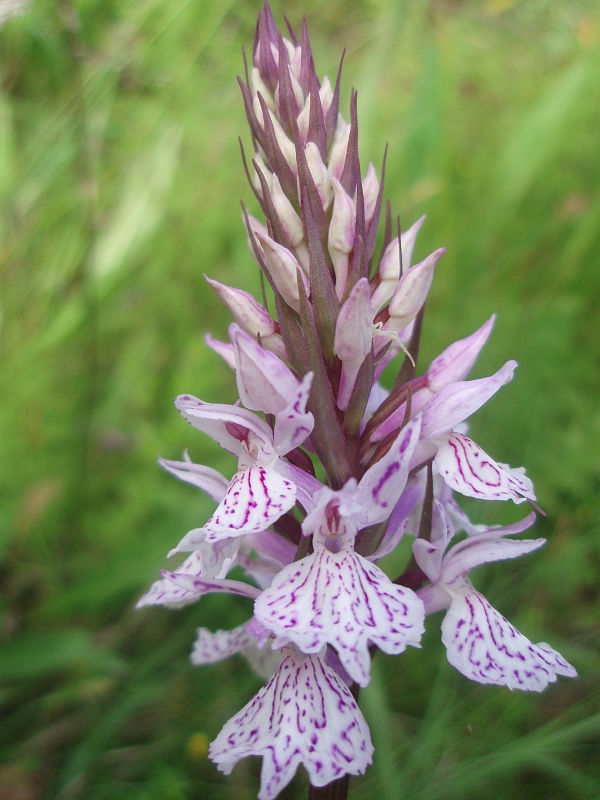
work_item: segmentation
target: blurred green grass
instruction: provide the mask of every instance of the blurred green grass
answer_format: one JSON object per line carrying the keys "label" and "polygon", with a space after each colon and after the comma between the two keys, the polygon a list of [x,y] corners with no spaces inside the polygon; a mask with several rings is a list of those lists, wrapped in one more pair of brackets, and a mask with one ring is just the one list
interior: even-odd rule
{"label": "blurred green grass", "polygon": [[[231,628],[248,614],[243,601],[211,597],[185,612],[133,611],[134,601],[156,574],[173,542],[210,513],[207,501],[159,472],[155,456],[177,457],[186,446],[196,459],[227,470],[226,457],[181,422],[171,402],[183,390],[217,402],[234,400],[232,377],[202,342],[206,330],[222,336],[228,319],[203,281],[203,272],[253,291],[258,279],[246,248],[238,201],[250,199],[239,160],[237,136],[247,134],[235,77],[242,69],[240,47],[251,47],[258,2],[42,2],[0,27],[0,261],[2,272],[0,581],[0,784],[9,798],[254,798],[259,763],[244,763],[227,780],[187,744],[195,732],[211,737],[260,685],[241,661],[195,671],[187,660],[196,624]],[[347,47],[343,92],[358,88],[362,162],[380,161],[385,141],[390,141],[386,193],[406,224],[427,212],[418,254],[447,244],[426,314],[424,360],[498,311],[497,327],[476,371],[481,376],[512,356],[521,364],[515,381],[472,421],[475,438],[500,460],[527,466],[548,516],[536,525],[549,544],[536,557],[482,572],[477,581],[497,607],[536,641],[548,639],[578,667],[580,680],[556,684],[539,698],[470,684],[446,664],[436,620],[431,618],[423,648],[394,659],[377,656],[372,684],[361,696],[376,747],[375,765],[353,785],[352,797],[423,800],[438,798],[598,798],[599,792],[600,683],[598,574],[600,565],[599,448],[600,159],[600,15],[596,2],[484,1],[300,3],[285,2],[285,13],[295,25],[306,11],[320,74],[334,74],[340,50]],[[484,521],[514,518],[514,510],[473,504],[470,513]],[[304,775],[282,797],[304,797]],[[272,5],[281,22],[283,2]]]}

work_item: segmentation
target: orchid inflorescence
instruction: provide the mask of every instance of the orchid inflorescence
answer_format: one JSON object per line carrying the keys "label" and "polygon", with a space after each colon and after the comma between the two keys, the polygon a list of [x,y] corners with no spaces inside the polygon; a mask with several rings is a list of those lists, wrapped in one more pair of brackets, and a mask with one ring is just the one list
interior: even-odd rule
{"label": "orchid inflorescence", "polygon": [[[374,754],[368,727],[356,703],[357,688],[369,684],[371,658],[377,649],[394,655],[420,643],[426,615],[445,609],[441,632],[449,662],[468,679],[538,692],[561,675],[575,677],[575,669],[547,644],[532,644],[477,592],[467,575],[480,564],[516,558],[542,546],[544,539],[514,539],[534,523],[534,511],[512,526],[473,525],[453,495],[535,504],[534,486],[523,470],[497,462],[466,435],[465,420],[511,379],[517,362],[510,361],[488,378],[465,380],[492,331],[494,315],[471,335],[450,345],[418,376],[416,366],[425,303],[443,248],[412,265],[413,248],[423,217],[395,237],[388,203],[380,256],[375,256],[382,203],[385,156],[379,179],[372,163],[363,178],[358,157],[357,96],[352,92],[349,124],[339,112],[341,62],[335,83],[317,77],[305,22],[299,40],[288,23],[289,39],[282,36],[267,4],[259,16],[250,73],[240,83],[255,152],[250,164],[242,149],[246,171],[266,225],[242,209],[250,250],[263,275],[263,305],[245,291],[208,279],[233,316],[228,342],[206,340],[235,372],[240,401],[234,405],[206,403],[189,394],[178,397],[175,404],[185,420],[239,459],[232,480],[189,459],[159,462],[178,478],[205,491],[218,505],[207,523],[187,533],[171,553],[189,553],[179,568],[164,572],[137,604],[181,607],[214,592],[236,594],[253,601],[253,614],[245,624],[224,632],[199,628],[191,657],[194,665],[212,663],[241,652],[268,682],[225,726],[210,746],[209,756],[226,774],[244,756],[263,756],[259,799],[276,798],[302,763],[316,788],[364,771]],[[403,536],[412,537],[412,560],[400,577],[392,581],[376,563],[396,548]],[[378,383],[382,370],[397,356],[404,360],[391,392]],[[267,290],[272,293],[277,318],[268,311]],[[248,581],[228,578],[235,567]]]}

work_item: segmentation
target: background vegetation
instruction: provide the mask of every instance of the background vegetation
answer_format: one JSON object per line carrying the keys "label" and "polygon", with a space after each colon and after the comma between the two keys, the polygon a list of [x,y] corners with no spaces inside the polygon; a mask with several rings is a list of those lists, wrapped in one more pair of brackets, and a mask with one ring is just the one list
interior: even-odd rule
{"label": "background vegetation", "polygon": [[[203,279],[203,272],[252,291],[258,279],[245,242],[238,201],[250,198],[239,160],[237,137],[247,131],[235,77],[242,70],[241,45],[251,46],[258,3],[248,0],[68,0],[40,3],[0,27],[0,262],[2,270],[0,600],[0,794],[8,800],[254,798],[259,761],[246,762],[225,780],[205,758],[206,743],[261,684],[240,659],[197,671],[187,660],[196,624],[231,628],[248,614],[245,601],[211,597],[185,611],[132,610],[136,599],[156,576],[168,549],[211,511],[203,497],[159,471],[155,456],[177,457],[186,446],[195,459],[226,470],[232,465],[203,437],[184,425],[171,402],[180,391],[227,403],[236,396],[231,374],[202,341],[206,330],[222,336],[229,320]],[[600,515],[598,503],[600,231],[600,14],[595,0],[461,0],[286,1],[284,11],[296,26],[306,10],[320,73],[334,75],[341,48],[347,48],[343,96],[358,88],[362,162],[380,161],[386,139],[390,144],[386,193],[406,224],[427,211],[417,254],[447,244],[425,320],[424,360],[498,311],[497,327],[475,374],[482,376],[513,356],[521,364],[515,379],[473,421],[474,435],[497,459],[527,466],[547,515],[535,530],[549,539],[544,551],[520,562],[480,571],[478,583],[495,605],[535,641],[548,640],[577,666],[579,681],[562,680],[539,697],[471,684],[448,666],[439,638],[439,618],[430,619],[422,651],[375,659],[373,682],[360,696],[377,747],[374,767],[351,789],[354,799],[431,800],[438,798],[595,798],[599,797],[600,657],[598,652]],[[515,518],[514,508],[470,506],[474,518],[488,521]],[[284,797],[303,798],[306,778],[301,773]],[[273,2],[281,22],[284,2]]]}

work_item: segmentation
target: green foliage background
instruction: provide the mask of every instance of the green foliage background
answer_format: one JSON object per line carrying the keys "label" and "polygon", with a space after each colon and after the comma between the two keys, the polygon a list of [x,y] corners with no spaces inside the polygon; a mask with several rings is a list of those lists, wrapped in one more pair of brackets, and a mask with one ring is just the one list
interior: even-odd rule
{"label": "green foliage background", "polygon": [[[237,136],[248,138],[235,76],[242,70],[241,45],[251,46],[258,2],[205,0],[44,1],[0,26],[0,262],[2,270],[0,520],[0,738],[2,798],[166,799],[256,797],[258,761],[245,762],[225,780],[204,757],[205,744],[260,685],[241,659],[198,671],[187,660],[196,624],[230,628],[247,617],[245,601],[211,597],[185,611],[133,610],[134,601],[156,576],[168,549],[210,513],[210,503],[156,468],[157,454],[175,458],[188,446],[194,459],[227,470],[232,466],[218,450],[182,422],[171,401],[185,391],[214,402],[233,402],[235,385],[225,366],[204,346],[203,333],[224,334],[229,318],[203,279],[203,273],[253,291],[257,273],[247,251],[238,201],[251,198],[240,164]],[[385,141],[390,143],[386,194],[406,224],[427,211],[417,256],[443,243],[448,247],[427,306],[423,360],[498,312],[498,325],[475,373],[482,376],[513,356],[521,364],[515,380],[473,419],[474,437],[499,460],[528,467],[547,515],[536,527],[549,543],[536,556],[481,571],[476,580],[495,605],[535,641],[550,640],[581,672],[578,681],[562,680],[539,697],[471,684],[448,666],[439,638],[439,617],[430,619],[422,650],[375,660],[373,682],[360,696],[376,744],[376,764],[351,788],[354,799],[596,798],[600,795],[599,514],[599,462],[600,14],[595,0],[320,1],[285,2],[285,13],[296,26],[306,10],[319,72],[333,76],[342,47],[347,48],[343,90],[345,113],[351,86],[358,88],[362,160],[380,162]],[[478,504],[469,510],[479,520],[515,519],[515,509]],[[304,797],[306,777],[300,773],[284,797]],[[282,22],[283,2],[274,2],[274,14]]]}

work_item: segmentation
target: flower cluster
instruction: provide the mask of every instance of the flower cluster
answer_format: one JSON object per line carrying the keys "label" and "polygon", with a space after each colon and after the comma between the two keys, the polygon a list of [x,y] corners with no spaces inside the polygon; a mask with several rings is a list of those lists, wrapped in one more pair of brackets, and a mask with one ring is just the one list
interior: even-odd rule
{"label": "flower cluster", "polygon": [[[413,250],[422,219],[395,236],[388,204],[381,247],[376,258],[385,159],[379,176],[371,163],[363,178],[359,161],[356,93],[352,93],[349,123],[339,112],[340,71],[334,84],[317,77],[305,23],[300,38],[281,36],[267,4],[259,17],[250,72],[240,83],[255,154],[243,162],[265,222],[243,213],[250,250],[262,273],[263,304],[243,290],[208,279],[233,316],[228,342],[206,340],[234,371],[240,402],[233,405],[207,403],[187,394],[175,401],[182,417],[238,459],[237,470],[231,479],[189,460],[160,462],[170,473],[206,492],[218,506],[205,524],[187,533],[171,553],[189,554],[176,569],[164,572],[137,604],[181,607],[215,591],[248,597],[249,621],[228,632],[199,629],[191,660],[199,666],[242,652],[268,683],[225,726],[210,746],[209,757],[226,773],[245,755],[263,756],[259,799],[275,798],[302,763],[314,787],[365,771],[373,752],[369,731],[355,699],[356,688],[368,685],[374,650],[400,655],[409,645],[418,648],[428,614],[445,609],[441,635],[451,665],[472,680],[539,692],[559,675],[574,676],[576,671],[549,645],[531,643],[474,589],[468,573],[481,564],[515,558],[540,547],[545,540],[513,538],[534,524],[535,512],[511,527],[473,525],[457,503],[453,493],[488,500],[535,501],[533,486],[523,469],[497,462],[466,435],[466,420],[512,378],[516,363],[510,360],[490,377],[466,380],[492,329],[493,317],[468,337],[450,345],[418,376],[416,362],[426,299],[443,248],[412,264]],[[406,536],[412,537],[412,559],[403,575],[392,581],[377,564]],[[403,362],[390,392],[378,383],[382,370],[397,356]],[[246,580],[228,578],[234,567]],[[268,311],[268,293],[276,311]]]}

